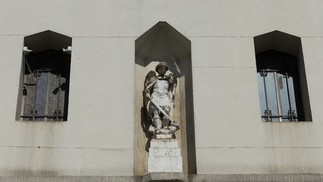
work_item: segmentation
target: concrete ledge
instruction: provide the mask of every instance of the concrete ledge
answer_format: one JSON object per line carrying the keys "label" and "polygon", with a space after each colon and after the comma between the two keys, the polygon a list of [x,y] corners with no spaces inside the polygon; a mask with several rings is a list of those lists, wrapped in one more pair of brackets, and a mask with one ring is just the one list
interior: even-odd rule
{"label": "concrete ledge", "polygon": [[243,182],[260,182],[258,181],[265,182],[323,182],[323,174],[198,174],[196,175],[188,175],[185,181],[194,182],[202,182],[200,181],[207,182],[236,182],[234,181]]}
{"label": "concrete ledge", "polygon": [[165,173],[159,172],[152,172],[147,174],[142,177],[142,182],[159,181],[184,181],[184,175],[183,173],[169,172],[163,172]]}
{"label": "concrete ledge", "polygon": [[63,182],[132,182],[165,181],[169,181],[200,182],[257,182],[261,181],[262,182],[323,182],[323,174],[259,174],[194,174],[184,175],[181,173],[150,173],[142,176],[0,176],[0,182],[58,182],[56,181]]}
{"label": "concrete ledge", "polygon": [[142,177],[138,176],[0,176],[0,182],[141,182]]}

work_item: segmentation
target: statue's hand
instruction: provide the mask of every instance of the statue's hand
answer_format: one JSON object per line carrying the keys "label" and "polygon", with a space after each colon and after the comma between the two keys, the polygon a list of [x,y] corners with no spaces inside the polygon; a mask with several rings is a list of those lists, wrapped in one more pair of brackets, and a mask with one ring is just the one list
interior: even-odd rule
{"label": "statue's hand", "polygon": [[150,100],[151,99],[153,98],[151,96],[148,92],[145,96],[146,98]]}

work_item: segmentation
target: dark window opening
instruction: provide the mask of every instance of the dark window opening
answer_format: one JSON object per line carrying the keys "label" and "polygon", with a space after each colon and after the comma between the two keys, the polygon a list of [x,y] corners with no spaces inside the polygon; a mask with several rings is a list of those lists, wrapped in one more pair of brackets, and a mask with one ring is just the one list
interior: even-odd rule
{"label": "dark window opening", "polygon": [[289,122],[312,121],[312,118],[310,105],[310,101],[307,84],[305,64],[302,47],[301,38],[299,37],[275,30],[271,32],[254,37],[254,41],[256,57],[258,88],[260,109],[262,121],[269,122]]}
{"label": "dark window opening", "polygon": [[21,118],[25,121],[35,120],[38,121],[67,121],[68,105],[69,81],[71,55],[65,52],[56,50],[46,50],[41,52],[33,54],[31,53],[25,55],[25,60],[23,80],[22,107]]}
{"label": "dark window opening", "polygon": [[264,121],[271,122],[296,121],[305,121],[302,99],[301,88],[298,68],[297,61],[297,57],[292,55],[273,50],[270,50],[256,54],[257,68],[258,88],[259,92],[260,106],[261,112],[261,116]]}

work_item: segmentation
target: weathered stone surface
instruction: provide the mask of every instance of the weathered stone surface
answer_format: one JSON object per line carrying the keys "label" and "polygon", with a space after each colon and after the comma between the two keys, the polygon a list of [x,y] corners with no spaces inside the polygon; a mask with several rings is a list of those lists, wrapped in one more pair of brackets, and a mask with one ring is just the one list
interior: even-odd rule
{"label": "weathered stone surface", "polygon": [[148,167],[148,172],[179,172],[183,172],[182,163],[182,158],[179,147],[178,148],[178,143],[175,139],[159,140],[153,139],[151,142],[151,147],[149,148]]}
{"label": "weathered stone surface", "polygon": [[174,134],[156,134],[156,139],[173,139],[174,138]]}

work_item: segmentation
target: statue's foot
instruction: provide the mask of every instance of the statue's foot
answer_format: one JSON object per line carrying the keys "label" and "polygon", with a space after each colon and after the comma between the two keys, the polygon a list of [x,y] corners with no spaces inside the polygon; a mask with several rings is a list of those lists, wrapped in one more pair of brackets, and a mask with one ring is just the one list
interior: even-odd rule
{"label": "statue's foot", "polygon": [[169,127],[170,133],[173,134],[178,130],[180,129],[178,128],[180,128],[178,124],[174,123],[170,126]]}
{"label": "statue's foot", "polygon": [[178,123],[171,123],[171,126],[174,126],[180,128]]}
{"label": "statue's foot", "polygon": [[163,128],[159,130],[160,132],[160,134],[170,134],[170,130],[167,128]]}
{"label": "statue's foot", "polygon": [[148,131],[149,133],[154,134],[155,134],[156,130],[156,128],[152,125],[150,125]]}

